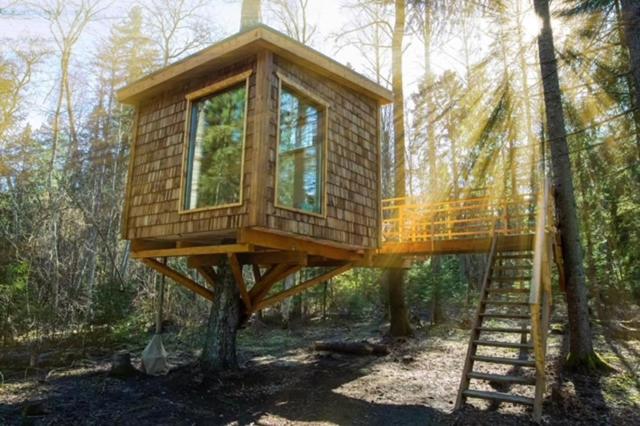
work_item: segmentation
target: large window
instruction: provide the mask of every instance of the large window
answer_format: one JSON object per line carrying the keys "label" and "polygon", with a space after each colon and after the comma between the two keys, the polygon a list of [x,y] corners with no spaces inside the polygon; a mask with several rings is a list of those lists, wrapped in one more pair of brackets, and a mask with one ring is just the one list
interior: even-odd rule
{"label": "large window", "polygon": [[188,210],[217,207],[241,204],[244,149],[247,90],[247,81],[246,77],[222,88],[212,87],[203,91],[215,91],[204,96],[192,95],[188,96],[190,108],[186,179],[184,190],[183,209]]}
{"label": "large window", "polygon": [[281,81],[279,116],[279,133],[277,179],[277,206],[317,214],[323,214],[324,197],[323,197],[325,134],[326,106],[321,104],[299,90]]}

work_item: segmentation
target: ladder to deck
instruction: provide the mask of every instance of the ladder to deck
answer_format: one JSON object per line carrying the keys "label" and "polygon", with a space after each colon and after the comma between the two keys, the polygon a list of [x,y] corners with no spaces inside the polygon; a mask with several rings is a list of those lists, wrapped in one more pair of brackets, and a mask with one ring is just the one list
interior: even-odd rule
{"label": "ladder to deck", "polygon": [[504,403],[520,404],[533,407],[533,420],[540,423],[545,386],[545,367],[546,343],[551,301],[551,275],[550,268],[553,241],[548,210],[549,191],[547,186],[539,198],[534,245],[528,249],[510,251],[500,250],[500,236],[493,236],[486,269],[483,278],[483,284],[469,343],[455,409],[462,408],[468,398],[489,400],[495,406]]}

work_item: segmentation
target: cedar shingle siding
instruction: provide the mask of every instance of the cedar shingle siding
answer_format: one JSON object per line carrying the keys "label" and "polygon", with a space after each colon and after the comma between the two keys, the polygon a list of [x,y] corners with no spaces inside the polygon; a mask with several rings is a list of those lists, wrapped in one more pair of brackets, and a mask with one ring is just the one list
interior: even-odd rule
{"label": "cedar shingle siding", "polygon": [[[238,228],[254,225],[249,222],[249,210],[259,203],[266,203],[266,217],[258,218],[258,223],[266,228],[326,241],[364,248],[376,248],[379,218],[378,179],[378,101],[275,55],[272,71],[269,73],[271,87],[268,110],[269,118],[268,134],[261,143],[268,143],[268,162],[265,175],[256,181],[265,186],[264,200],[251,200],[251,175],[258,166],[255,162],[254,122],[256,105],[256,58],[246,59],[233,66],[211,72],[207,76],[180,82],[161,94],[143,100],[138,107],[137,132],[130,185],[128,228],[125,235],[129,239],[152,238],[165,238],[178,240],[192,236],[204,239],[209,234],[213,240],[232,235]],[[249,87],[245,149],[243,202],[241,206],[179,214],[178,205],[180,197],[186,111],[186,94],[249,69],[254,69],[249,81]],[[275,188],[278,94],[278,79],[276,71],[328,102],[328,145],[326,218],[281,209],[274,206]]]}

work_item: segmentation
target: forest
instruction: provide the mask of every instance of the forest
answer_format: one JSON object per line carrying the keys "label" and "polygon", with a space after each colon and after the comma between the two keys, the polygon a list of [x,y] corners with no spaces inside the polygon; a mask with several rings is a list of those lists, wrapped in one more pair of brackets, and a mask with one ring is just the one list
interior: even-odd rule
{"label": "forest", "polygon": [[[244,318],[223,364],[210,361],[217,344],[211,324],[229,319],[220,307],[138,261],[132,241],[122,231],[136,121],[136,108],[118,101],[118,90],[254,25],[267,25],[393,92],[393,102],[379,109],[380,191],[383,202],[401,198],[426,200],[430,203],[486,197],[535,200],[547,177],[553,195],[562,261],[553,267],[549,327],[543,331],[547,349],[540,424],[640,424],[640,3],[636,0],[187,0],[0,0],[0,375],[0,424],[522,424],[531,421],[531,410],[515,404],[471,400],[461,409],[456,403],[469,343],[490,274],[491,253],[450,253],[411,257],[408,269],[355,267]],[[193,181],[188,203],[234,202],[242,198],[240,143],[247,133],[243,117],[250,88],[248,81],[192,107],[210,126],[203,137],[202,174]],[[311,98],[295,98],[296,88],[284,108],[287,151],[274,154],[280,162],[278,199],[320,215],[323,186],[315,183],[314,167],[324,160],[316,144],[324,132],[305,129],[297,146],[296,125],[307,110],[312,124],[324,119]],[[154,335],[162,335],[168,374],[143,375],[142,352]],[[319,276],[324,268],[303,268],[273,286],[272,295]],[[170,268],[205,286],[185,259],[164,258]],[[240,265],[240,276],[257,286],[251,267]],[[292,182],[297,166],[306,169],[300,183]],[[488,383],[495,391],[508,392],[500,383]],[[125,360],[124,372],[114,373],[116,363]],[[218,268],[218,279],[234,275]]]}

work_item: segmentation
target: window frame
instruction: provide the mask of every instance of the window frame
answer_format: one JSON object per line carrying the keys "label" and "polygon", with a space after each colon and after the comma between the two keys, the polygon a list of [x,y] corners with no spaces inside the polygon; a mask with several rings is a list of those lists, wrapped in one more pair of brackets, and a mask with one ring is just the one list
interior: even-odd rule
{"label": "window frame", "polygon": [[[185,95],[186,105],[186,113],[184,129],[182,161],[180,180],[180,196],[178,202],[178,214],[184,214],[195,213],[205,211],[223,209],[233,207],[238,207],[244,205],[244,186],[246,139],[249,105],[250,95],[249,97],[250,80],[253,70],[247,70],[192,92]],[[189,172],[189,159],[193,103],[198,101],[203,98],[222,91],[245,80],[245,99],[241,156],[240,187],[238,202],[224,204],[212,206],[205,206],[189,209],[185,208],[187,183],[187,179]]]}
{"label": "window frame", "polygon": [[[329,140],[328,136],[329,130],[329,114],[330,104],[326,101],[286,76],[280,72],[276,72],[278,81],[276,144],[276,160],[274,176],[275,183],[274,188],[274,208],[292,211],[298,213],[326,219],[327,215],[328,187],[327,189],[328,175],[328,168]],[[278,200],[280,151],[281,100],[283,83],[291,89],[293,93],[298,93],[316,103],[323,114],[323,131],[321,155],[320,175],[321,174],[320,182],[322,186],[320,193],[322,199],[320,205],[320,211],[319,213],[280,204]]]}

